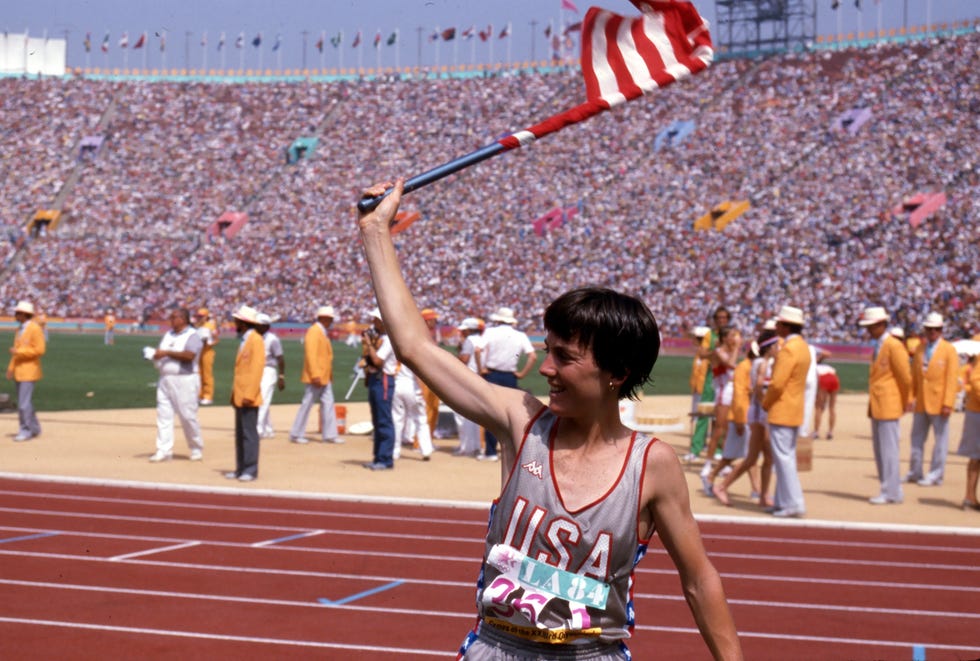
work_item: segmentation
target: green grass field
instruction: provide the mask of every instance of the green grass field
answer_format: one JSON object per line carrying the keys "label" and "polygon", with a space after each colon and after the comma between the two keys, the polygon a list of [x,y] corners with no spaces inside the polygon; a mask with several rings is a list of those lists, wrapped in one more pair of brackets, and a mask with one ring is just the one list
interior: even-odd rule
{"label": "green grass field", "polygon": [[[35,391],[35,403],[38,410],[74,410],[120,408],[143,408],[155,406],[155,384],[157,373],[152,364],[141,357],[141,347],[157,345],[159,336],[116,335],[116,345],[104,346],[101,334],[52,334],[49,338],[47,352],[42,362],[44,378]],[[652,385],[644,389],[647,395],[687,394],[691,357],[662,356],[655,367]],[[298,403],[304,391],[299,379],[303,347],[298,339],[283,339],[287,378],[286,390],[276,394],[275,403]],[[237,340],[225,336],[218,345],[215,367],[216,403],[226,403],[229,399]],[[360,351],[335,342],[334,395],[341,402],[354,377],[354,366]],[[835,363],[844,391],[861,391],[867,388],[867,364]],[[537,395],[546,395],[548,388],[542,376],[534,369],[522,385]],[[366,401],[366,389],[362,382],[352,392],[351,401]],[[0,346],[8,347],[12,344],[13,333],[0,333]],[[4,381],[0,392],[14,394],[13,382]]]}

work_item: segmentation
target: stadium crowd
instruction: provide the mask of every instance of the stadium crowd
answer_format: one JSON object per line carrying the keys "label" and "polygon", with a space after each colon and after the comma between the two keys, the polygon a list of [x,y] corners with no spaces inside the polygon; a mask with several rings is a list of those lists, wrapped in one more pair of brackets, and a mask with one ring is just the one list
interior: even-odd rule
{"label": "stadium crowd", "polygon": [[[819,342],[864,340],[855,318],[863,305],[882,305],[912,331],[929,310],[945,315],[949,338],[980,331],[980,182],[975,165],[980,129],[980,73],[975,65],[980,34],[866,48],[718,61],[704,73],[410,194],[405,202],[423,218],[397,238],[411,286],[425,306],[441,309],[450,323],[507,305],[533,330],[545,302],[574,285],[611,286],[644,297],[669,336],[703,324],[718,302],[731,308],[736,323],[749,330],[788,301],[808,313],[807,336]],[[0,79],[3,248],[0,298],[6,305],[28,296],[53,317],[98,317],[110,306],[118,317],[165,319],[173,301],[206,306],[225,320],[242,302],[295,321],[305,321],[312,301],[333,303],[339,319],[363,318],[374,304],[354,225],[353,204],[364,186],[376,180],[417,174],[584,100],[579,71],[515,73],[477,78],[383,79],[329,83],[114,82],[79,79]],[[946,205],[917,228],[891,211],[911,194],[942,191],[949,197]],[[724,200],[750,200],[751,209],[721,231],[694,231],[694,221]],[[37,209],[51,206],[60,191],[67,216],[55,230],[25,243],[24,226]],[[247,212],[249,220],[234,237],[205,234],[217,217],[228,210]],[[530,223],[556,206],[580,210],[567,224],[538,236]],[[697,122],[687,139],[655,151],[655,136],[678,118]],[[854,134],[831,126],[843,112],[868,106],[873,117]],[[284,150],[299,136],[320,138],[310,157],[287,165]],[[106,143],[94,157],[79,159],[78,141],[97,132],[104,120]],[[62,191],[77,166],[78,182]]]}

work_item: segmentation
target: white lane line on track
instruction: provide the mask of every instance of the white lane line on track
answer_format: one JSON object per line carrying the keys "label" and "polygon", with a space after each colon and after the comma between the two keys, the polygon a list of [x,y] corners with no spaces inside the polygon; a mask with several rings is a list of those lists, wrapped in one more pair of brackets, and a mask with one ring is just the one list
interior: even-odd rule
{"label": "white lane line on track", "polygon": [[222,641],[285,646],[370,652],[381,652],[389,654],[456,657],[457,653],[443,650],[433,650],[345,644],[313,641],[268,638],[249,636],[238,636],[135,627],[128,627],[50,620],[37,620],[21,618],[0,617],[0,623],[6,623],[76,629],[81,629],[112,632]]}
{"label": "white lane line on track", "polygon": [[[808,642],[844,644],[860,646],[885,647],[894,647],[901,648],[911,651],[912,646],[921,645],[920,641],[909,642],[892,640],[879,640],[801,635],[787,634],[779,632],[774,633],[762,632],[750,632],[739,630],[738,634],[740,638],[758,638],[762,639],[804,641]],[[637,625],[635,629],[647,631],[656,631],[666,633],[683,633],[695,635],[700,635],[699,631],[693,628],[650,626]],[[935,643],[929,643],[926,647],[930,650],[938,650],[975,652],[977,648],[973,647]],[[905,658],[905,655],[901,655],[896,658]]]}
{"label": "white lane line on track", "polygon": [[[67,511],[38,510],[22,508],[8,508],[2,507],[0,512],[38,516],[47,516],[74,519],[116,521],[146,524],[229,529],[298,533],[296,534],[309,532],[309,527],[285,527],[245,522],[239,523],[232,523],[217,521],[192,521],[181,519],[73,512]],[[485,544],[485,539],[476,537],[455,537],[420,534],[398,533],[397,537],[401,540],[437,540],[447,542],[463,542]],[[324,529],[322,532],[331,534],[391,538],[393,534],[388,530],[376,532],[366,531],[355,531],[344,529]]]}
{"label": "white lane line on track", "polygon": [[[220,504],[182,503],[184,502],[125,498],[85,496],[78,495],[0,490],[0,495],[8,495],[42,499],[65,500],[70,502],[81,501],[108,504],[118,504],[160,507],[169,510],[173,509],[214,510],[220,512],[264,513],[278,515],[298,515],[318,517],[363,520],[378,520],[390,522],[391,518],[390,514],[376,514],[341,512],[326,510],[241,506]],[[403,517],[411,522],[456,525],[471,525],[485,529],[487,525],[487,515],[469,519],[459,519],[424,517]]]}
{"label": "white lane line on track", "polygon": [[702,533],[702,540],[717,540],[753,543],[799,545],[842,547],[847,547],[863,549],[874,549],[920,551],[974,554],[980,554],[980,547],[916,544],[883,542],[849,541],[838,539],[825,539],[793,538],[785,536],[775,537],[767,537],[748,535],[735,535],[711,533]]}
{"label": "white lane line on track", "polygon": [[[803,564],[843,565],[848,566],[861,565],[879,568],[907,568],[957,572],[980,572],[980,565],[950,564],[887,561],[868,559],[848,559],[793,555],[746,554],[712,551],[708,557],[771,562],[789,562]],[[271,530],[295,532],[295,534],[263,542],[249,544],[249,546],[262,546],[273,545],[280,541],[295,539],[316,535],[328,534],[352,537],[375,537],[390,538],[390,532],[353,531],[337,529],[326,529],[311,532],[307,529],[283,528],[253,524],[223,524],[219,522],[189,522],[172,519],[167,519],[71,513],[67,512],[49,512],[41,510],[40,514],[69,518],[97,519],[102,518],[112,521],[128,521],[211,527],[221,526],[247,530]],[[409,535],[398,535],[401,540],[413,539],[428,542],[462,542],[484,545],[484,540],[477,537],[462,538],[427,535]],[[289,550],[313,550],[306,547],[288,546]],[[167,540],[176,543],[189,540],[172,538]],[[237,546],[233,543],[212,542],[215,544]],[[72,534],[64,529],[58,530],[61,535]],[[126,539],[125,534],[115,537],[107,535],[111,538]],[[12,508],[0,508],[0,511],[11,511]],[[90,533],[76,533],[82,535],[98,536]],[[213,543],[203,540],[194,540],[204,543]],[[19,513],[26,513],[20,510],[13,510]]]}
{"label": "white lane line on track", "polygon": [[[0,623],[102,631],[199,639],[328,649],[336,649],[409,655],[443,656],[454,659],[458,653],[445,651],[344,644],[244,636],[237,636],[157,629],[115,626],[51,620],[38,620],[22,618],[0,617]],[[739,631],[740,637],[842,644],[861,646],[886,647],[909,649],[918,642],[889,641],[798,635],[789,635],[782,633],[750,632]],[[678,634],[700,635],[696,628],[649,626],[636,626],[639,630]],[[975,648],[937,643],[928,645],[928,649],[950,651],[975,651]]]}
{"label": "white lane line on track", "polygon": [[195,541],[193,542],[188,542],[150,549],[132,553],[119,555],[108,558],[111,561],[117,561],[117,562],[150,555],[197,546],[201,543]]}
{"label": "white lane line on track", "polygon": [[[101,488],[112,487],[140,490],[168,491],[175,493],[217,494],[253,497],[257,496],[304,501],[366,503],[386,505],[399,505],[488,511],[490,503],[483,501],[461,501],[380,496],[306,492],[252,488],[219,487],[138,481],[0,472],[0,479],[31,482],[81,485]],[[765,526],[787,528],[825,529],[843,531],[897,532],[905,533],[974,536],[980,536],[980,527],[950,526],[935,526],[866,522],[834,521],[814,519],[780,519],[765,517],[701,514],[696,514],[695,519],[699,522],[730,524],[742,526]],[[15,492],[30,495],[26,492]]]}
{"label": "white lane line on track", "polygon": [[[980,592],[980,587],[963,586],[959,584],[950,586],[875,581],[859,581],[831,578],[797,577],[771,573],[763,575],[728,572],[721,572],[723,578],[785,582],[805,582],[889,587]],[[470,563],[478,562],[476,556],[457,556],[396,552],[385,550],[373,552],[361,549],[339,548],[320,548],[300,546],[281,546],[272,544],[261,546],[262,548],[299,553],[368,556],[376,556],[381,558]],[[186,542],[228,548],[258,548],[257,544],[234,542],[212,541],[85,532],[58,530],[58,535],[64,537],[94,538],[171,543],[177,546]],[[810,558],[814,564],[832,564],[848,566],[862,562],[872,567],[929,568],[959,572],[964,568],[959,565],[927,565],[919,563],[887,563],[841,559]],[[729,557],[765,561],[782,561],[805,562],[808,558],[761,555],[710,553],[711,557]],[[636,574],[648,573],[670,575],[676,574],[674,570],[638,566]],[[38,528],[25,528],[0,526],[0,530],[8,530],[22,532],[38,532]],[[0,555],[18,555],[18,551],[0,548]],[[427,541],[443,541],[440,537],[422,536]],[[337,534],[356,535],[345,531],[336,531]],[[483,540],[473,539],[468,541],[483,543]],[[370,533],[371,537],[385,535]],[[80,556],[65,555],[72,558]]]}
{"label": "white lane line on track", "polygon": [[[845,585],[850,586],[907,590],[966,592],[980,594],[980,587],[956,585],[919,584],[896,582],[845,580],[835,578],[789,577],[756,574],[722,573],[722,578],[755,581],[819,584],[838,586]],[[194,570],[225,571],[249,574],[269,574],[289,576],[361,580],[365,579],[364,575],[275,568],[258,568],[250,566],[216,565],[138,559],[122,561],[132,564]],[[0,556],[43,558],[92,562],[109,562],[108,558],[53,553],[21,552],[0,549]],[[373,580],[389,581],[402,580],[407,583],[448,586],[473,586],[475,581],[452,581],[421,579],[410,579],[399,576],[371,576]],[[638,569],[636,574],[654,574],[677,578],[675,569]],[[440,556],[416,556],[423,559],[444,559]],[[283,546],[281,550],[295,550]],[[280,550],[279,546],[271,549]],[[470,557],[469,562],[476,562]]]}
{"label": "white lane line on track", "polygon": [[[73,584],[7,579],[0,579],[0,585],[7,585],[46,589],[133,595],[161,598],[212,601],[294,607],[325,608],[331,607],[314,601],[303,601],[245,596],[220,595],[93,585]],[[980,613],[967,613],[955,611],[936,611],[917,609],[879,608],[829,604],[737,599],[729,598],[727,603],[741,606],[765,608],[790,608],[805,610],[882,614],[906,617],[931,617],[957,620],[970,619],[980,619]],[[475,616],[472,612],[459,612],[393,608],[389,604],[379,607],[345,604],[344,609],[381,613],[471,619]],[[633,597],[647,601],[660,601],[683,602],[683,596],[675,594],[637,593]],[[373,580],[372,576],[364,579]]]}

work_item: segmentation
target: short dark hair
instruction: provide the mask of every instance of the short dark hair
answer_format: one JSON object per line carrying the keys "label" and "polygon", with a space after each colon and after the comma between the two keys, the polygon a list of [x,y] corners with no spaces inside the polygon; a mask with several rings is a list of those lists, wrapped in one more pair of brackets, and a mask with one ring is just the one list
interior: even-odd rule
{"label": "short dark hair", "polygon": [[643,302],[637,298],[605,288],[587,287],[569,291],[555,299],[547,308],[544,315],[544,327],[564,341],[573,341],[590,349],[599,368],[625,380],[619,390],[619,398],[638,399],[639,390],[650,380],[650,374],[659,355],[660,335],[655,317]]}
{"label": "short dark hair", "polygon": [[176,307],[171,311],[178,314],[183,318],[184,322],[189,324],[191,315],[189,309],[185,307]]}

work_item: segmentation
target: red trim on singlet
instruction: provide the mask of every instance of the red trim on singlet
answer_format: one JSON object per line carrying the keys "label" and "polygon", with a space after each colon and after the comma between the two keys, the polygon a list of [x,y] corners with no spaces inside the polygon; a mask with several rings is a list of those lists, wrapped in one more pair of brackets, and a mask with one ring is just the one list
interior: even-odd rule
{"label": "red trim on singlet", "polygon": [[[504,491],[509,483],[516,469],[518,468],[519,460],[523,446],[532,427],[535,423],[547,409],[547,406],[542,405],[538,412],[534,414],[526,425],[520,442],[516,450],[513,462],[508,472],[507,479],[502,483],[500,493]],[[499,502],[499,495],[494,499],[494,503]]]}
{"label": "red trim on singlet", "polygon": [[552,427],[548,442],[549,470],[554,489],[560,503],[567,513],[575,515],[599,504],[614,491],[621,481],[628,466],[637,432],[633,431],[631,435],[628,447],[618,475],[608,490],[594,501],[583,506],[577,510],[570,510],[565,504],[561,491],[557,482],[556,472],[554,468],[554,459],[553,455],[554,441],[561,419],[557,417]]}
{"label": "red trim on singlet", "polygon": [[642,496],[642,492],[649,459],[648,458],[649,452],[660,439],[656,437],[651,437],[651,442],[648,444],[643,457],[643,465],[641,469],[638,487],[640,491],[638,498],[638,509],[636,515],[636,535],[638,543],[645,545],[649,543],[656,531],[656,522],[652,520],[652,523],[649,536],[645,539],[641,537],[639,532],[640,514],[640,508],[644,507]]}

